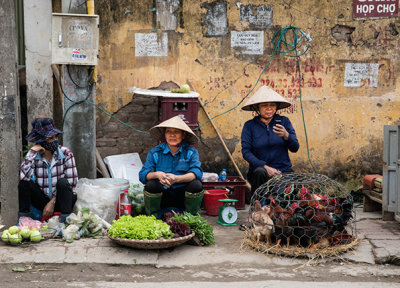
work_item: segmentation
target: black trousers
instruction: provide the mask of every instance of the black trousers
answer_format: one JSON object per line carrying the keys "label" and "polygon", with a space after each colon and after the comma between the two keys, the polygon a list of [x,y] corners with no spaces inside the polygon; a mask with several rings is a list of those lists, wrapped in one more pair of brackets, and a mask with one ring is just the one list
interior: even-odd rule
{"label": "black trousers", "polygon": [[203,186],[200,180],[196,179],[188,183],[184,186],[176,188],[169,188],[165,189],[165,187],[160,183],[159,179],[153,179],[148,181],[145,185],[145,191],[155,194],[158,193],[163,193],[162,198],[161,204],[161,208],[174,207],[181,209],[184,209],[185,190],[191,193],[198,193],[203,191]]}
{"label": "black trousers", "polygon": [[[19,212],[29,213],[31,204],[36,208],[43,211],[44,208],[50,200],[48,196],[43,193],[39,185],[32,181],[20,181],[18,187],[19,208]],[[57,192],[56,197],[56,201],[54,211],[56,212],[60,212],[63,214],[67,214],[71,213],[77,199],[77,195],[73,194],[72,188],[70,184],[66,178],[62,178],[57,180],[56,188]]]}
{"label": "black trousers", "polygon": [[[248,172],[247,177],[248,178],[251,185],[250,197],[245,201],[249,204],[250,200],[250,199],[258,188],[272,178],[268,174],[265,168],[261,166],[260,166],[251,171]],[[292,170],[288,171],[282,173],[289,173],[294,171]]]}

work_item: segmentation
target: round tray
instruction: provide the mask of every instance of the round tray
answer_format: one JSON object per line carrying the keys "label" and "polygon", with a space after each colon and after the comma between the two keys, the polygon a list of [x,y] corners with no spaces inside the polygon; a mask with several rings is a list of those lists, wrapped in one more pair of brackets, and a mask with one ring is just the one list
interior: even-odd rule
{"label": "round tray", "polygon": [[182,244],[194,237],[195,233],[195,232],[190,233],[192,234],[182,237],[175,238],[169,239],[147,240],[124,239],[122,238],[115,238],[111,236],[108,235],[109,239],[110,239],[118,244],[134,248],[143,249],[160,249],[174,247]]}

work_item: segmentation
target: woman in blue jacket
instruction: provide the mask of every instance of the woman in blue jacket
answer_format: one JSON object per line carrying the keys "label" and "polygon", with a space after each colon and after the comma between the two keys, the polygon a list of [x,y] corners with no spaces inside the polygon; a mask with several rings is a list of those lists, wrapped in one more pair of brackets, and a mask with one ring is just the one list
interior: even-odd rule
{"label": "woman in blue jacket", "polygon": [[197,214],[204,194],[201,180],[203,173],[197,149],[191,146],[198,141],[197,137],[190,128],[178,115],[157,125],[150,129],[150,133],[153,137],[162,143],[155,147],[148,153],[147,158],[139,174],[140,181],[145,184],[144,199],[146,213],[149,215],[158,213],[163,208],[177,208],[180,210],[185,210],[193,214]]}
{"label": "woman in blue jacket", "polygon": [[251,185],[251,197],[257,188],[268,181],[272,177],[280,174],[284,172],[292,172],[292,164],[289,157],[289,151],[293,153],[297,152],[299,148],[299,143],[294,129],[290,121],[287,117],[276,114],[277,110],[286,108],[292,105],[287,100],[271,89],[266,86],[262,86],[256,92],[245,104],[241,110],[256,112],[258,115],[244,124],[241,136],[242,153],[243,157],[249,164],[249,169],[247,177]]}

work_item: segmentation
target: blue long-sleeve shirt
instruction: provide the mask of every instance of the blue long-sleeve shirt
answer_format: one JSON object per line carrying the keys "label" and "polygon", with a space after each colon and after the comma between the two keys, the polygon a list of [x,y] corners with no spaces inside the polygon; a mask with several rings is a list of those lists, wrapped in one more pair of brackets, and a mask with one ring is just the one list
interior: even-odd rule
{"label": "blue long-sleeve shirt", "polygon": [[[201,180],[203,173],[197,149],[184,142],[177,152],[173,155],[166,142],[165,142],[151,149],[143,166],[139,173],[139,180],[144,184],[146,184],[146,175],[151,172],[162,171],[166,173],[171,173],[177,175],[183,175],[190,172],[195,173],[196,179]],[[185,185],[185,183],[179,183],[172,185],[172,188],[180,187]]]}
{"label": "blue long-sleeve shirt", "polygon": [[[267,125],[260,120],[260,116],[257,116],[245,123],[242,132],[241,137],[242,153],[243,157],[249,164],[249,170],[251,171],[258,167],[267,165],[283,172],[290,171],[292,167],[288,151],[297,152],[299,148],[299,143],[294,129],[290,121],[287,117],[275,114],[271,122]],[[273,132],[273,127],[276,123],[277,119],[281,120],[281,125],[283,125],[289,134],[288,140],[285,140]]]}

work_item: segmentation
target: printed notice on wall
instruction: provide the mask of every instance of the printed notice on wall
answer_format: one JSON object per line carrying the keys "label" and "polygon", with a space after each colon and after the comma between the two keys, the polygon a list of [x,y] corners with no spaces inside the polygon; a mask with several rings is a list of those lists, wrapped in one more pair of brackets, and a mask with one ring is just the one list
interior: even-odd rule
{"label": "printed notice on wall", "polygon": [[168,37],[167,33],[162,33],[160,38],[158,33],[135,33],[135,56],[137,57],[154,56],[152,57],[168,56]]}
{"label": "printed notice on wall", "polygon": [[273,24],[273,9],[272,5],[262,5],[258,6],[254,5],[241,5],[240,8],[240,20],[249,22],[251,24],[255,25],[256,28],[267,28],[272,26]]}
{"label": "printed notice on wall", "polygon": [[213,2],[209,3],[201,3],[201,7],[207,10],[206,14],[203,14],[204,24],[205,31],[203,32],[206,37],[211,37],[222,36],[228,33],[227,14],[227,6],[226,2]]}
{"label": "printed notice on wall", "polygon": [[345,64],[344,87],[378,87],[378,75],[379,63],[347,63]]}
{"label": "printed notice on wall", "polygon": [[231,48],[234,48],[240,50],[242,54],[255,55],[262,55],[264,48],[264,35],[263,31],[231,31]]}

